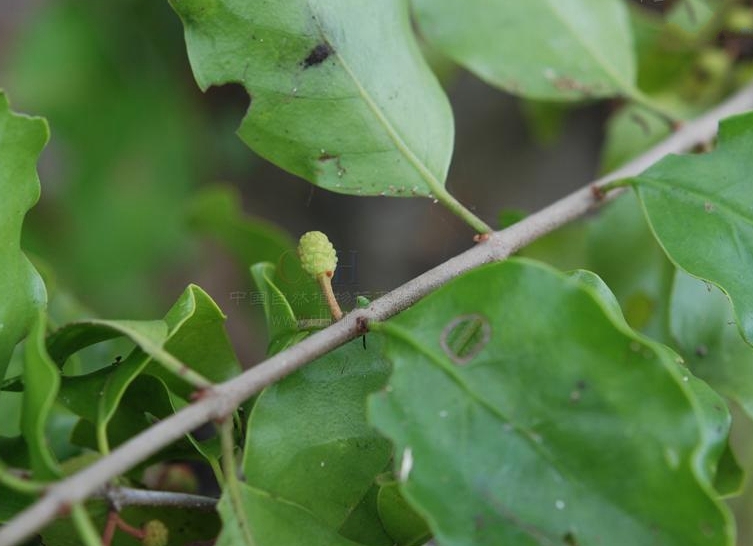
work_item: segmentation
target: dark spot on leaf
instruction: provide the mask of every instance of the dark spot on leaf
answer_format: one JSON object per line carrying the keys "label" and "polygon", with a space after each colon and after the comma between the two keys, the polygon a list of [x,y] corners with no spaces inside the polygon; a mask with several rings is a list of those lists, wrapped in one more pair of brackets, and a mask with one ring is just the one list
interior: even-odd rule
{"label": "dark spot on leaf", "polygon": [[485,521],[483,515],[477,515],[475,516],[474,517],[474,525],[476,530],[480,530],[484,528],[485,526]]}
{"label": "dark spot on leaf", "polygon": [[322,153],[318,158],[318,160],[323,162],[335,159],[339,159],[339,156],[326,153]]}
{"label": "dark spot on leaf", "polygon": [[713,204],[712,203],[707,201],[707,202],[704,203],[704,210],[708,213],[709,213],[713,212],[715,208]]}
{"label": "dark spot on leaf", "polygon": [[578,542],[575,536],[572,532],[569,532],[564,535],[562,539],[563,543],[569,546],[578,546]]}
{"label": "dark spot on leaf", "polygon": [[586,389],[587,385],[585,381],[581,379],[577,381],[575,385],[575,389],[570,393],[570,399],[571,403],[576,404],[581,400],[582,394],[585,389]]}
{"label": "dark spot on leaf", "polygon": [[696,356],[702,358],[708,355],[708,347],[702,344],[697,347],[696,346],[695,352]]}
{"label": "dark spot on leaf", "polygon": [[324,42],[316,45],[309,53],[307,57],[301,63],[304,69],[306,69],[320,64],[326,60],[334,51],[328,43]]}
{"label": "dark spot on leaf", "polygon": [[491,336],[491,328],[487,319],[479,314],[459,316],[449,323],[443,330],[440,341],[442,349],[456,364],[461,365],[467,364],[474,357],[487,345]]}

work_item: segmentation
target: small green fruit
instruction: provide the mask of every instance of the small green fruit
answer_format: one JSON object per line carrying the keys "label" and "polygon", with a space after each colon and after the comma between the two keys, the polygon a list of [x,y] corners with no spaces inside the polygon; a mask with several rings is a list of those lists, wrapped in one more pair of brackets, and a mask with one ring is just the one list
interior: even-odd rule
{"label": "small green fruit", "polygon": [[141,543],[145,546],[166,546],[168,543],[168,529],[162,521],[154,519],[148,522],[143,526],[144,536]]}
{"label": "small green fruit", "polygon": [[319,231],[312,231],[304,234],[300,239],[298,249],[298,254],[300,258],[302,267],[305,271],[313,277],[317,278],[324,274],[331,276],[335,269],[337,264],[337,258],[335,250],[333,246],[325,234]]}

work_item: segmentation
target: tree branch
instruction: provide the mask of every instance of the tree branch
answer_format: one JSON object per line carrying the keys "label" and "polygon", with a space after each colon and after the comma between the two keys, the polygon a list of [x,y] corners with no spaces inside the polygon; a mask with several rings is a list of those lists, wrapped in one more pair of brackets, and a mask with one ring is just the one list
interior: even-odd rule
{"label": "tree branch", "polygon": [[129,506],[141,506],[168,507],[210,511],[214,509],[219,499],[199,495],[176,492],[148,490],[114,486],[107,486],[93,496],[107,500],[113,508],[119,511],[123,508]]}
{"label": "tree branch", "polygon": [[355,310],[336,323],[228,381],[205,390],[199,400],[127,441],[110,454],[78,473],[50,486],[43,497],[0,529],[0,546],[12,546],[29,537],[58,515],[96,493],[111,479],[120,475],[193,429],[211,420],[221,420],[252,395],[299,368],[363,333],[368,321],[386,320],[459,275],[483,264],[501,260],[546,234],[579,217],[617,195],[620,190],[603,195],[598,188],[612,181],[636,176],[668,154],[683,152],[712,139],[716,134],[718,122],[725,117],[753,108],[753,85],[749,85],[719,106],[684,126],[654,148],[612,173],[592,183],[504,230],[494,233],[485,241],[410,281],[371,303],[368,308]]}

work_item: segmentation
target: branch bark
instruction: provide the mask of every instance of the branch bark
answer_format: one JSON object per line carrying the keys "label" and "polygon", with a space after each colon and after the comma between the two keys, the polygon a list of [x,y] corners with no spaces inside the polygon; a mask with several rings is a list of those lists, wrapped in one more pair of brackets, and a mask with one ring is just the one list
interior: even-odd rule
{"label": "branch bark", "polygon": [[114,486],[106,487],[93,496],[107,500],[118,511],[128,506],[144,506],[167,507],[208,511],[214,510],[219,499],[199,495],[177,492],[148,490]]}
{"label": "branch bark", "polygon": [[399,287],[375,301],[367,308],[353,311],[337,322],[248,370],[236,378],[205,390],[199,400],[126,442],[111,453],[80,472],[50,486],[44,496],[0,529],[0,546],[12,546],[31,536],[58,515],[66,513],[72,506],[94,495],[109,481],[197,427],[211,420],[220,421],[249,397],[290,373],[363,333],[368,322],[386,320],[459,275],[484,264],[505,259],[518,250],[546,234],[583,215],[619,194],[620,189],[603,196],[598,189],[610,182],[636,176],[668,154],[684,152],[713,139],[721,119],[753,108],[753,85],[749,85],[726,101],[695,120],[687,123],[664,141],[631,162],[504,230],[493,233],[488,239]]}

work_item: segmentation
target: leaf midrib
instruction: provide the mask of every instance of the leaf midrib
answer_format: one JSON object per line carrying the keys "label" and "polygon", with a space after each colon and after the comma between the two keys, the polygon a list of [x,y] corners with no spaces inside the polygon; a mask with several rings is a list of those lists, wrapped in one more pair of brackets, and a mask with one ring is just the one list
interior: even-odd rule
{"label": "leaf midrib", "polygon": [[[418,158],[385,115],[377,103],[363,85],[337,48],[334,48],[334,55],[338,60],[344,70],[355,86],[359,94],[376,118],[396,147],[400,152],[416,170],[432,192],[436,194],[442,193],[444,186],[434,175],[424,163]],[[318,17],[314,17],[315,23],[320,34],[328,43],[332,43],[324,28],[321,24]],[[307,1],[310,13],[317,14],[312,6],[310,1]]]}
{"label": "leaf midrib", "polygon": [[573,484],[601,499],[606,503],[616,508],[629,519],[637,523],[640,528],[645,529],[647,524],[631,512],[620,505],[613,503],[611,498],[606,497],[597,490],[587,486],[580,480],[573,476],[569,470],[560,466],[551,458],[549,453],[541,448],[531,437],[535,433],[516,423],[473,391],[453,367],[445,362],[433,352],[428,350],[405,331],[402,327],[387,322],[379,325],[379,330],[395,336],[434,363],[442,370],[463,390],[467,393],[471,399],[490,412],[513,426],[513,430],[518,432],[533,449],[539,455]]}
{"label": "leaf midrib", "polygon": [[627,82],[621,78],[619,72],[600,54],[599,50],[592,49],[590,46],[572,26],[566,18],[557,7],[557,0],[545,0],[552,12],[561,23],[570,33],[576,42],[580,44],[582,48],[596,60],[598,64],[605,74],[610,77],[613,83],[624,91],[627,96],[631,96],[637,91],[635,88],[635,82]]}
{"label": "leaf midrib", "polygon": [[681,185],[675,185],[656,179],[648,177],[639,177],[634,181],[638,187],[645,186],[658,189],[670,195],[672,190],[679,190],[696,199],[704,204],[709,203],[717,207],[729,215],[737,219],[742,223],[753,227],[753,216],[748,216],[745,211],[740,209],[733,204],[720,198],[719,194],[711,195],[704,194],[703,192],[687,186]]}

